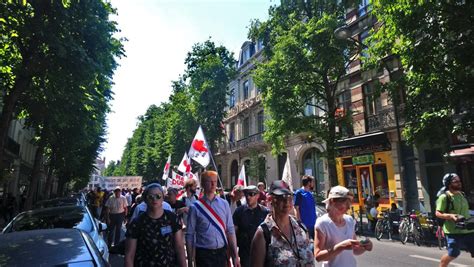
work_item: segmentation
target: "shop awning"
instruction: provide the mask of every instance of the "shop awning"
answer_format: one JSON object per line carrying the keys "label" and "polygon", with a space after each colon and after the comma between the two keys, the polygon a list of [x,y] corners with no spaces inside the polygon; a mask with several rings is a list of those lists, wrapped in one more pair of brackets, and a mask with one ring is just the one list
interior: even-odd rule
{"label": "shop awning", "polygon": [[449,157],[453,158],[462,157],[474,157],[474,144],[470,144],[468,147],[460,148],[452,150],[449,154]]}
{"label": "shop awning", "polygon": [[382,151],[386,151],[391,150],[391,146],[389,141],[385,132],[375,132],[377,133],[372,133],[358,136],[337,141],[336,146],[337,152],[339,156],[346,156],[359,155],[376,152]]}

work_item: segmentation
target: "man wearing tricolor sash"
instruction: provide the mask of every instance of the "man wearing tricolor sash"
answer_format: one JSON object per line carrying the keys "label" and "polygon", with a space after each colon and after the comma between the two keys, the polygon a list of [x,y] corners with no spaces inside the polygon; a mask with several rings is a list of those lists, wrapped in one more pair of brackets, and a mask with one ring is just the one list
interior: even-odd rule
{"label": "man wearing tricolor sash", "polygon": [[188,215],[187,222],[186,243],[188,259],[188,266],[211,266],[224,267],[228,265],[229,259],[231,256],[234,266],[240,267],[240,262],[237,251],[236,238],[230,207],[225,199],[220,198],[215,195],[218,177],[216,171],[204,171],[201,176],[201,182],[204,192],[204,196],[193,204],[190,208]]}

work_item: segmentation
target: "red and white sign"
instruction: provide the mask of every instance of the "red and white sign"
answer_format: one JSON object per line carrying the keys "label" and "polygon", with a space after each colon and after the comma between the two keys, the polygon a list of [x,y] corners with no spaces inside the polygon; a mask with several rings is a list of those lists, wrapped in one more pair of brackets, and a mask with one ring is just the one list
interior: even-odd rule
{"label": "red and white sign", "polygon": [[184,176],[181,175],[172,171],[172,178],[170,179],[168,179],[167,187],[172,187],[180,189],[183,187],[184,187]]}
{"label": "red and white sign", "polygon": [[190,158],[198,163],[205,168],[206,167],[208,166],[210,162],[209,147],[206,140],[203,132],[201,126],[199,126],[198,130],[192,142],[191,147],[188,154]]}

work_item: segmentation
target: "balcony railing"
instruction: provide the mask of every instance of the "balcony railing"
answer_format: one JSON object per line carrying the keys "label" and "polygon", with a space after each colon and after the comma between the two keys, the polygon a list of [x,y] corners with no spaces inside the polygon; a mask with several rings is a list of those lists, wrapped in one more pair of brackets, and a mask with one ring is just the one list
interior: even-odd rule
{"label": "balcony railing", "polygon": [[[394,106],[390,106],[392,107],[385,108],[381,110],[375,114],[367,117],[367,132],[371,132],[380,130],[384,130],[391,129],[396,127],[395,112]],[[399,126],[404,125],[405,119],[402,115],[404,110],[404,106],[402,105],[398,107]]]}

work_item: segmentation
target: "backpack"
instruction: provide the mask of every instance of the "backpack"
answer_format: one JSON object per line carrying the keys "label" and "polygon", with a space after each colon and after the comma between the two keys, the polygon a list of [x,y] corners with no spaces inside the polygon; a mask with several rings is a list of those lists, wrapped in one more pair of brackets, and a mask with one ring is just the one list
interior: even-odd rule
{"label": "backpack", "polygon": [[[265,244],[266,252],[264,266],[272,266],[271,261],[271,260],[268,256],[268,248],[271,241],[271,235],[270,230],[265,222],[261,222],[260,226],[262,229],[266,245]],[[296,220],[299,226],[303,229],[306,234],[308,234],[308,231],[305,225],[301,222],[297,220]]]}

